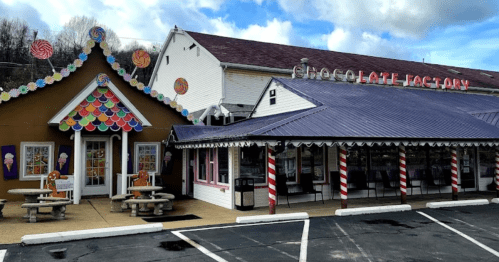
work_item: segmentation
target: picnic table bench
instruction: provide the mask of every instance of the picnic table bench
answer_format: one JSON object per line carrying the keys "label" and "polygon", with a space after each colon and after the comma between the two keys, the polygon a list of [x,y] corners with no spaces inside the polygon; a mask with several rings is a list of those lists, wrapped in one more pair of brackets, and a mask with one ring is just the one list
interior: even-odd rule
{"label": "picnic table bench", "polygon": [[67,202],[71,200],[69,198],[55,197],[38,197],[37,199],[38,201],[55,202],[59,201],[63,202]]}
{"label": "picnic table bench", "polygon": [[131,205],[132,211],[130,216],[135,217],[138,215],[138,211],[139,205],[144,205],[146,208],[149,203],[155,204],[154,205],[154,210],[153,214],[156,215],[163,215],[163,211],[162,209],[163,205],[164,205],[170,201],[167,199],[129,199],[124,201],[126,202],[124,203]]}
{"label": "picnic table bench", "polygon": [[54,219],[60,220],[64,220],[65,218],[66,205],[69,205],[73,203],[70,201],[53,201],[55,202],[39,203],[26,203],[22,204],[21,208],[27,208],[29,221],[31,223],[33,223],[37,222],[37,215],[41,215],[38,213],[38,209],[42,207],[52,207],[52,211],[51,214]]}
{"label": "picnic table bench", "polygon": [[172,194],[164,193],[156,193],[152,195],[152,196],[157,199],[168,199],[169,201],[165,204],[164,204],[162,209],[168,211],[173,209],[173,201],[175,198],[176,197]]}
{"label": "picnic table bench", "polygon": [[121,195],[116,195],[111,198],[111,212],[123,212],[123,210],[128,208],[128,206],[124,201],[132,197],[134,195],[132,194],[119,194]]}

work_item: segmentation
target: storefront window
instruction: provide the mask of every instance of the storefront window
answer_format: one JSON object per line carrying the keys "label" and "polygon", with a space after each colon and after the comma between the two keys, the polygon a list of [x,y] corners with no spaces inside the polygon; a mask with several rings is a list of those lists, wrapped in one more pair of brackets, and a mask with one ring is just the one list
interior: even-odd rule
{"label": "storefront window", "polygon": [[[41,175],[46,175],[53,170],[54,142],[21,142],[21,176],[20,180],[29,180],[40,179]],[[12,163],[6,163],[8,169],[12,168]],[[6,161],[8,158],[6,156]]]}
{"label": "storefront window", "polygon": [[385,171],[388,176],[389,180],[396,180],[399,175],[399,159],[398,148],[393,146],[391,147],[387,146],[381,147],[375,146],[370,149],[371,153],[371,170],[369,179],[372,181],[377,180],[381,181],[381,171]]}
{"label": "storefront window", "polygon": [[266,174],[265,165],[266,161],[265,147],[252,146],[250,147],[241,147],[240,178],[253,178],[255,184],[266,184]]}
{"label": "storefront window", "polygon": [[198,180],[202,180],[206,181],[206,149],[202,148],[203,149],[198,149],[198,160],[197,158],[198,166],[197,173]]}
{"label": "storefront window", "polygon": [[277,174],[275,175],[283,175],[285,174],[287,178],[287,182],[297,183],[297,172],[296,168],[297,156],[297,152],[296,148],[286,148],[284,151],[276,156],[276,170]]}
{"label": "storefront window", "polygon": [[324,152],[323,147],[319,147],[315,145],[310,146],[312,147],[302,146],[301,163],[302,167],[301,172],[303,174],[309,174],[313,176],[315,181],[319,181],[323,182],[325,177],[324,174]]}
{"label": "storefront window", "polygon": [[427,150],[423,147],[414,147],[406,147],[406,168],[407,174],[409,178],[415,180],[419,180],[423,179],[424,171],[425,173],[427,163],[426,162],[426,154]]}
{"label": "storefront window", "polygon": [[[450,174],[449,170],[451,170],[451,161],[452,157],[449,147],[431,147],[429,150],[429,169],[434,179],[440,179],[444,178],[445,174]],[[448,180],[448,176],[446,179]]]}
{"label": "storefront window", "polygon": [[223,147],[225,148],[218,148],[218,182],[221,183],[228,183],[228,148]]}
{"label": "storefront window", "polygon": [[352,175],[356,173],[361,171],[365,173],[367,170],[368,148],[364,147],[353,147],[347,150],[347,162],[348,180],[349,182],[354,181],[352,177]]}
{"label": "storefront window", "polygon": [[480,173],[480,177],[493,177],[495,176],[494,172],[495,166],[495,149],[493,148],[485,147],[481,147],[479,150]]}

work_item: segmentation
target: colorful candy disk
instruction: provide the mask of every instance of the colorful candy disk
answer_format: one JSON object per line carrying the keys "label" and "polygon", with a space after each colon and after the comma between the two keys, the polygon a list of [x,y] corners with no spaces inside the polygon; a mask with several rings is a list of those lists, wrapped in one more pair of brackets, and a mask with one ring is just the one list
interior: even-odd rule
{"label": "colorful candy disk", "polygon": [[140,68],[144,68],[148,66],[149,65],[151,60],[149,54],[144,50],[137,50],[133,53],[132,58],[132,60],[135,65]]}
{"label": "colorful candy disk", "polygon": [[53,53],[53,49],[51,45],[48,41],[44,40],[36,40],[32,43],[30,52],[33,56],[39,59],[47,59],[51,57]]}
{"label": "colorful candy disk", "polygon": [[105,74],[101,74],[103,73],[99,74],[98,74],[97,78],[97,82],[99,86],[107,86],[110,80],[108,76]]}
{"label": "colorful candy disk", "polygon": [[183,78],[177,78],[174,84],[174,89],[177,94],[181,95],[185,94],[188,90],[188,85],[187,81]]}
{"label": "colorful candy disk", "polygon": [[90,38],[94,40],[95,42],[99,43],[103,41],[105,41],[106,35],[105,31],[103,28],[96,26],[94,27],[93,27],[89,30],[89,34]]}

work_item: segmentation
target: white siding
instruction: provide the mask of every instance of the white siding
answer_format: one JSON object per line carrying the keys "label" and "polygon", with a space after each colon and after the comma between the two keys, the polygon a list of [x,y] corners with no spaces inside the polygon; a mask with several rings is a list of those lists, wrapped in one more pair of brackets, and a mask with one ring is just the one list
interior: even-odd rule
{"label": "white siding", "polygon": [[224,192],[219,188],[197,184],[194,184],[194,198],[229,209],[231,209],[231,191],[226,188]]}
{"label": "white siding", "polygon": [[[175,34],[175,42],[171,41],[166,50],[160,65],[158,69],[156,79],[151,84],[153,89],[173,100],[176,94],[174,90],[174,83],[176,79],[181,77],[186,79],[189,85],[189,88],[186,94],[177,96],[177,102],[190,112],[206,108],[211,105],[218,104],[222,94],[221,88],[222,84],[222,71],[219,62],[201,48],[199,57],[197,54],[197,46],[191,49],[189,48],[193,43],[189,38],[182,34]],[[170,64],[167,65],[166,55]]]}
{"label": "white siding", "polygon": [[[270,86],[266,91],[263,97],[259,103],[252,117],[260,117],[282,113],[292,111],[316,107],[316,105],[305,99],[288,90],[281,85],[273,81]],[[270,98],[269,91],[271,90],[276,90],[276,104],[270,105]]]}
{"label": "white siding", "polygon": [[225,69],[225,86],[226,90],[224,103],[239,104],[247,104],[254,105],[257,101],[272,76],[291,78],[289,75],[281,75],[273,73],[259,72],[255,71],[232,69]]}

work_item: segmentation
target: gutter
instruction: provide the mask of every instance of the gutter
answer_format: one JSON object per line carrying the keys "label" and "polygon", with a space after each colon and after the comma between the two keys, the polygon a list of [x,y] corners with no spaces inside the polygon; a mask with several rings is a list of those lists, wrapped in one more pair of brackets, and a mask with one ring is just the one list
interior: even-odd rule
{"label": "gutter", "polygon": [[239,69],[251,70],[277,73],[288,74],[292,74],[293,70],[291,69],[284,69],[267,67],[251,65],[242,64],[230,63],[226,62],[222,62],[221,61],[220,66],[225,67]]}

